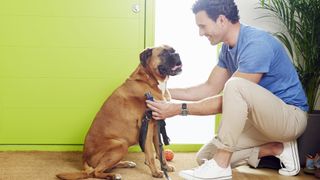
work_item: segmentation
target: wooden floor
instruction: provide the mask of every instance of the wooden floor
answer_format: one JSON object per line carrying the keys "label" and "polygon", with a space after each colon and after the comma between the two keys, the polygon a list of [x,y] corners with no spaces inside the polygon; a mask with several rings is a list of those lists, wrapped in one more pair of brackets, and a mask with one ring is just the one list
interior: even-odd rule
{"label": "wooden floor", "polygon": [[233,179],[238,180],[312,180],[317,179],[313,176],[305,174],[301,171],[298,176],[288,177],[279,175],[277,171],[276,170],[266,169],[253,169],[247,166],[242,166],[235,169],[233,169]]}
{"label": "wooden floor", "polygon": [[[58,180],[55,175],[62,172],[76,172],[82,170],[81,156],[81,152],[41,152],[0,152],[0,180]],[[233,169],[233,180],[310,180],[315,179],[312,175],[307,175],[302,172],[297,176],[293,177],[280,176],[276,170],[266,169],[253,169],[247,166],[242,166],[237,168]],[[144,153],[130,153],[124,158],[127,160],[133,161],[138,165],[134,168],[126,169],[115,169],[113,172],[121,174],[123,180],[159,180],[159,179],[151,177],[149,169],[144,163]],[[183,179],[178,176],[178,171],[186,169],[190,169],[196,166],[195,157],[195,153],[175,153],[175,156],[173,160],[170,164],[174,165],[177,171],[168,173],[172,180],[179,180]]]}

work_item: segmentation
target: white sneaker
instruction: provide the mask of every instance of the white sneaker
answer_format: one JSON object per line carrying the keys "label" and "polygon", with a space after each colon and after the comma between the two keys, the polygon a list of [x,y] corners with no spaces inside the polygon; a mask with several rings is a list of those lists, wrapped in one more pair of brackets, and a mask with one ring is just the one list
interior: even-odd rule
{"label": "white sneaker", "polygon": [[[300,170],[300,165],[298,151],[297,144],[296,140],[292,141],[283,143],[284,148],[282,154],[275,156],[280,159],[282,168],[278,170],[279,174],[286,176],[294,176],[298,174]],[[282,164],[285,166],[284,168],[282,165]]]}
{"label": "white sneaker", "polygon": [[230,166],[230,165],[226,168],[222,168],[218,165],[214,159],[210,159],[212,160],[205,160],[205,162],[200,166],[191,170],[184,170],[179,172],[179,176],[182,177],[187,180],[221,180],[232,179],[232,172]]}

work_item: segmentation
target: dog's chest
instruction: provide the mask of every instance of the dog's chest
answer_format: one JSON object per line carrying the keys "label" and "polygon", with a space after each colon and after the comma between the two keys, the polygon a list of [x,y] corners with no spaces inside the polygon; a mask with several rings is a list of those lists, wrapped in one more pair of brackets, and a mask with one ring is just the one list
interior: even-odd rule
{"label": "dog's chest", "polygon": [[159,85],[158,83],[158,88],[161,90],[163,97],[167,88],[167,79],[169,78],[167,78],[163,81],[158,81]]}

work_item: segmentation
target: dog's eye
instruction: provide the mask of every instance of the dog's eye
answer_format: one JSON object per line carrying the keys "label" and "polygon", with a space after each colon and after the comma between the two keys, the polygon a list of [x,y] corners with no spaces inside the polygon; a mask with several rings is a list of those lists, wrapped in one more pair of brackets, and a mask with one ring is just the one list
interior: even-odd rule
{"label": "dog's eye", "polygon": [[169,54],[169,52],[167,51],[163,51],[161,54],[161,56],[168,56]]}

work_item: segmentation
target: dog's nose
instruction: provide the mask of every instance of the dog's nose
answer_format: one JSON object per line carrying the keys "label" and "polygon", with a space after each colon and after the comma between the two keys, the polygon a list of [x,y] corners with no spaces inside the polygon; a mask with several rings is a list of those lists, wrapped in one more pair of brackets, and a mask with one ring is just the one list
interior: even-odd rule
{"label": "dog's nose", "polygon": [[179,58],[180,60],[180,57],[178,53],[172,53],[172,56],[175,58]]}
{"label": "dog's nose", "polygon": [[175,61],[175,64],[178,66],[182,64],[181,59],[180,61],[180,57],[178,53],[173,53],[173,57]]}
{"label": "dog's nose", "polygon": [[170,56],[174,58],[173,59],[180,61],[180,57],[178,53],[174,53]]}
{"label": "dog's nose", "polygon": [[181,63],[180,59],[176,62],[176,66],[178,66],[182,65],[182,61]]}

